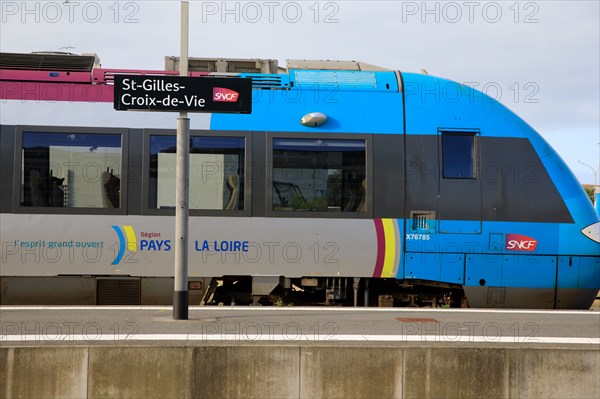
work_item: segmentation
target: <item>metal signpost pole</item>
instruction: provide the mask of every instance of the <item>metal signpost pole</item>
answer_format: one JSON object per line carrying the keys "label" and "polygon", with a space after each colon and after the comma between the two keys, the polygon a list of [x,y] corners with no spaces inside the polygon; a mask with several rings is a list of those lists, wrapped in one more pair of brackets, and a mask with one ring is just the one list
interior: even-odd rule
{"label": "metal signpost pole", "polygon": [[[189,203],[189,156],[190,122],[187,112],[180,112],[177,122],[176,165],[176,192],[175,257],[173,305],[173,319],[182,320],[188,319],[188,237]],[[188,35],[189,13],[189,1],[181,1],[181,43],[180,66],[180,76],[188,76]]]}
{"label": "metal signpost pole", "polygon": [[252,82],[250,78],[230,77],[211,77],[193,78],[188,76],[189,1],[181,1],[181,37],[180,76],[143,75],[137,74],[117,74],[114,78],[114,109],[119,111],[138,110],[162,112],[180,111],[177,121],[176,158],[175,239],[174,244],[175,253],[173,303],[173,318],[177,320],[188,319],[189,304],[188,289],[188,261],[189,185],[190,120],[187,112],[222,113],[235,113],[250,114],[252,110]]}

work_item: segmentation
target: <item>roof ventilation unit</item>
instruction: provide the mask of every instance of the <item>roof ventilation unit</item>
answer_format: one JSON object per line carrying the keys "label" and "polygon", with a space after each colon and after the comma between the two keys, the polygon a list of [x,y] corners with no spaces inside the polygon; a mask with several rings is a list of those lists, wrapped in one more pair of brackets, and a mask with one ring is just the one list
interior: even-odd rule
{"label": "roof ventilation unit", "polygon": [[[198,58],[190,57],[188,60],[188,70],[191,72],[204,72],[227,73],[252,73],[275,74],[286,71],[282,68],[278,68],[278,60],[268,59],[241,59],[219,58]],[[177,71],[180,67],[180,57],[168,56],[165,59],[165,69],[171,71]]]}
{"label": "roof ventilation unit", "polygon": [[79,55],[66,52],[34,52],[29,54],[15,53],[0,53],[0,69],[32,70],[39,71],[53,71],[57,70],[71,72],[90,72],[95,68],[101,68],[99,57],[94,53],[86,53]]}

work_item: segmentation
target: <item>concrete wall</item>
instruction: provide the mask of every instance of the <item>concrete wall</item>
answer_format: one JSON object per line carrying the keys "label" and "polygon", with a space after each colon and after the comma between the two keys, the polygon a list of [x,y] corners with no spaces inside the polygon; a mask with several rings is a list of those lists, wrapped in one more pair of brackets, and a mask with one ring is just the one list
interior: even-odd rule
{"label": "concrete wall", "polygon": [[483,397],[496,398],[600,398],[600,348],[573,349],[539,348],[424,347],[317,345],[313,346],[273,345],[139,346],[23,347],[0,347],[0,398],[55,398],[59,397],[88,398],[112,397],[127,398],[416,398],[454,397],[459,398]]}

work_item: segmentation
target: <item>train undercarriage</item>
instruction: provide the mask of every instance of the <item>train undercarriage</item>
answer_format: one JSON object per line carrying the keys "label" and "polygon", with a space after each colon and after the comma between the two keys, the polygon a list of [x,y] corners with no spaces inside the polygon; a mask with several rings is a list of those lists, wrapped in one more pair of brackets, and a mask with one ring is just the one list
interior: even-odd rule
{"label": "train undercarriage", "polygon": [[322,306],[417,307],[468,307],[462,286],[457,285],[424,281],[371,278],[326,277],[292,278],[237,276],[226,276],[221,278],[213,278],[205,293],[202,301],[202,305],[251,305],[274,306]]}
{"label": "train undercarriage", "polygon": [[[304,306],[417,307],[466,308],[588,309],[600,295],[597,289],[579,289],[575,290],[560,288],[539,289],[495,286],[466,286],[415,279],[398,280],[391,278],[318,277],[290,278],[275,276],[242,276],[196,277],[190,276],[188,282],[189,306]],[[160,305],[173,305],[173,277],[113,275],[60,275],[56,276],[0,276],[0,305]]]}
{"label": "train undercarriage", "polygon": [[[328,277],[287,278],[275,276],[225,276],[212,278],[190,277],[188,282],[189,302],[190,306],[329,306],[410,307],[468,307],[462,286],[418,280],[403,280],[376,278]],[[172,305],[173,277],[159,277],[72,275],[54,276],[0,276],[0,305]]]}

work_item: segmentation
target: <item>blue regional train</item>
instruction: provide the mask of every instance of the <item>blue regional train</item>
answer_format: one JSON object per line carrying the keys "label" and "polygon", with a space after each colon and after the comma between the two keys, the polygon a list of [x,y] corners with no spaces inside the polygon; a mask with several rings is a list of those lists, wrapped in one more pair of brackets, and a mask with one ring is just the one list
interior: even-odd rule
{"label": "blue regional train", "polygon": [[[206,76],[252,79],[251,100],[221,88],[205,101],[251,101],[251,114],[207,114],[192,120],[190,153],[189,292],[191,304],[334,304],[416,306],[459,306],[504,308],[589,308],[600,290],[600,225],[598,213],[566,164],[538,133],[498,101],[468,86],[434,76],[389,70],[360,62],[290,60],[284,70],[271,60],[190,59],[190,76],[203,80]],[[1,241],[1,303],[6,304],[170,304],[173,286],[176,140],[174,114],[114,111],[113,104],[115,75],[174,76],[177,59],[168,56],[165,71],[102,69],[96,55],[2,53],[0,67],[2,189],[0,193]]]}

